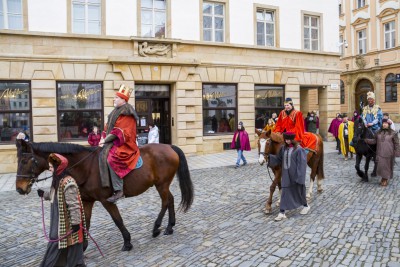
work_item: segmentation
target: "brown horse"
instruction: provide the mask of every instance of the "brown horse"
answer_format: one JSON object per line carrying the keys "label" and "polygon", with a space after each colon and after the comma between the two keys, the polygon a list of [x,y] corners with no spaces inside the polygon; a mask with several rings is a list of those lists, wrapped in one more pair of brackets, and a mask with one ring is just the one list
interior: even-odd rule
{"label": "brown horse", "polygon": [[[316,134],[317,140],[317,147],[316,151],[312,152],[310,151],[307,155],[307,164],[311,169],[310,180],[310,184],[308,192],[306,196],[308,201],[311,199],[314,182],[317,175],[317,180],[318,192],[320,193],[323,191],[322,186],[322,181],[324,178],[323,161],[324,153],[323,140],[320,135]],[[259,158],[259,162],[262,166],[266,161],[269,154],[277,155],[284,144],[284,141],[282,135],[278,133],[271,133],[271,131],[260,131],[256,130],[256,132],[259,137],[258,144]],[[270,193],[269,198],[266,204],[265,211],[267,214],[271,213],[272,197],[277,185],[281,191],[281,177],[282,173],[281,166],[277,166],[272,169],[274,175],[274,179],[270,187]]]}
{"label": "brown horse", "polygon": [[[103,188],[100,181],[98,157],[101,148],[86,147],[74,144],[47,142],[43,143],[26,142],[20,139],[16,141],[17,149],[18,165],[16,181],[16,191],[21,194],[29,194],[33,183],[37,182],[39,174],[48,169],[47,157],[51,153],[59,153],[66,157],[69,162],[68,170],[78,183],[83,201],[87,227],[89,228],[94,202],[99,201],[111,216],[114,222],[121,232],[124,240],[123,251],[132,250],[131,237],[123,222],[117,206],[105,200],[113,194],[112,188]],[[194,193],[186,158],[181,149],[173,145],[159,144],[148,144],[139,149],[144,163],[141,168],[131,171],[124,179],[124,193],[126,197],[136,196],[142,194],[151,186],[155,186],[162,201],[162,207],[153,227],[153,237],[159,236],[160,232],[159,228],[167,208],[169,213],[169,219],[164,234],[168,235],[172,234],[175,221],[174,198],[169,188],[173,178],[177,174],[182,197],[180,207],[184,212],[188,211],[193,201]]]}

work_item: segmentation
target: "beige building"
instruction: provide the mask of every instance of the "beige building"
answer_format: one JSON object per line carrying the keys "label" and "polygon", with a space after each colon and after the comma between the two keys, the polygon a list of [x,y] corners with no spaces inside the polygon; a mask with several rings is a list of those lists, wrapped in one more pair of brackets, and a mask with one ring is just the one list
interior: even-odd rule
{"label": "beige building", "polygon": [[339,5],[340,15],[340,44],[341,60],[340,64],[343,71],[341,75],[341,111],[352,114],[355,109],[359,110],[360,102],[366,103],[366,94],[369,90],[375,92],[376,98],[376,103],[380,105],[383,112],[388,112],[391,118],[396,122],[400,122],[400,108],[398,96],[400,77],[399,21],[399,14],[400,6],[398,0],[342,0]]}
{"label": "beige building", "polygon": [[[24,19],[38,12],[37,6],[29,13],[29,0],[22,0],[22,11],[28,8],[22,17],[21,29],[0,28],[0,102],[1,135],[0,148],[0,173],[16,172],[16,157],[15,138],[19,131],[25,131],[33,142],[71,142],[87,145],[87,136],[93,126],[103,127],[107,117],[113,108],[113,99],[116,90],[122,83],[135,88],[130,100],[138,112],[140,118],[137,124],[139,135],[139,143],[144,142],[149,123],[155,123],[160,129],[160,142],[178,145],[188,154],[214,153],[229,149],[233,134],[239,121],[243,121],[254,148],[255,140],[254,131],[258,114],[270,116],[272,112],[279,112],[283,107],[284,97],[292,97],[296,108],[305,111],[317,109],[320,117],[320,132],[325,138],[330,121],[340,108],[340,79],[339,54],[331,50],[336,46],[338,39],[325,34],[330,30],[323,25],[332,25],[330,18],[338,15],[328,15],[329,6],[319,10],[312,7],[307,11],[292,5],[286,15],[285,8],[268,5],[267,0],[260,4],[252,4],[240,10],[249,12],[250,40],[240,41],[234,27],[234,13],[241,8],[236,0],[200,1],[195,7],[200,10],[198,15],[203,20],[222,20],[224,26],[220,29],[203,27],[197,22],[198,38],[178,39],[174,30],[174,6],[169,1],[165,1],[164,30],[153,24],[138,23],[148,14],[148,7],[143,8],[138,1],[136,7],[140,15],[135,21],[142,26],[141,31],[151,35],[152,29],[159,29],[153,34],[166,33],[161,36],[134,36],[138,31],[130,36],[119,36],[106,33],[113,27],[116,32],[121,29],[111,14],[100,25],[112,25],[102,28],[92,29],[93,33],[75,33],[74,29],[90,31],[90,22],[81,28],[73,13],[75,9],[67,9],[65,18],[72,23],[66,23],[65,32],[54,30],[58,25],[51,25],[53,32],[44,32],[37,21],[31,24],[35,31],[29,30],[29,24]],[[286,26],[278,19],[289,15],[300,22],[296,35],[290,40],[282,31]],[[118,4],[108,1],[94,0],[101,16],[114,12],[101,10]],[[272,27],[272,34],[259,30],[265,26]],[[301,38],[309,31],[310,38]],[[68,0],[67,5],[77,2]],[[334,7],[337,1],[330,1]]]}

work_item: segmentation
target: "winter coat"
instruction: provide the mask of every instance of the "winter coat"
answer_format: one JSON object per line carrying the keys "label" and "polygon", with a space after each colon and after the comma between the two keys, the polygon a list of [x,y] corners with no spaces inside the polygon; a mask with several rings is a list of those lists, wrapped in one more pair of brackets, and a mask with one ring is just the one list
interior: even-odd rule
{"label": "winter coat", "polygon": [[[234,149],[248,151],[252,150],[251,149],[248,134],[245,130],[236,130],[231,143],[231,148]],[[240,147],[236,147],[236,140],[238,136],[239,133],[240,143]]]}
{"label": "winter coat", "polygon": [[91,132],[88,137],[88,143],[92,146],[98,146],[101,138],[101,135],[99,131],[96,135],[94,132]]}
{"label": "winter coat", "polygon": [[368,144],[377,144],[377,148],[376,152],[377,158],[376,157],[377,167],[377,174],[383,178],[388,179],[393,178],[393,171],[394,167],[395,157],[400,157],[400,151],[398,133],[390,129],[386,130],[380,129],[375,136],[375,139],[367,139],[364,141]]}
{"label": "winter coat", "polygon": [[159,143],[159,130],[157,126],[155,124],[154,127],[151,128],[148,134],[148,141],[149,145],[151,143]]}

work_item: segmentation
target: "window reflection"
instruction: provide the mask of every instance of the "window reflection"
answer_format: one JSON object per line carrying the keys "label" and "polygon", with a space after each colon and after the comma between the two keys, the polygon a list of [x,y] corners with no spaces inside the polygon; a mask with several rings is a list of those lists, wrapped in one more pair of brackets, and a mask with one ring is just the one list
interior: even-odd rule
{"label": "window reflection", "polygon": [[57,84],[57,102],[58,112],[59,138],[61,141],[76,140],[76,139],[87,140],[88,134],[92,131],[93,126],[97,126],[100,131],[103,129],[102,92],[103,94],[102,83],[87,83],[89,82],[81,83],[61,82]]}
{"label": "window reflection", "polygon": [[31,135],[30,106],[30,84],[27,82],[0,82],[0,143],[14,142],[19,132],[24,132],[28,139]]}

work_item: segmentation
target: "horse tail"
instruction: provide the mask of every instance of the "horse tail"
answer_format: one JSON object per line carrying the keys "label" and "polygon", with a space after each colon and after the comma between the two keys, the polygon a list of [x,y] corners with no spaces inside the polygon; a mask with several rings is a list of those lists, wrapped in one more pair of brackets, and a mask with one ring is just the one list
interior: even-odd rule
{"label": "horse tail", "polygon": [[320,155],[318,164],[317,171],[318,180],[321,180],[325,178],[324,173],[324,151],[323,140],[321,136],[319,134],[317,137],[321,143],[320,149],[319,151]]}
{"label": "horse tail", "polygon": [[187,212],[191,206],[193,202],[194,195],[194,191],[192,182],[187,162],[185,155],[182,150],[178,147],[174,145],[171,145],[171,148],[178,154],[179,158],[179,164],[177,174],[181,191],[181,201],[179,207],[179,209],[183,210],[183,212]]}

